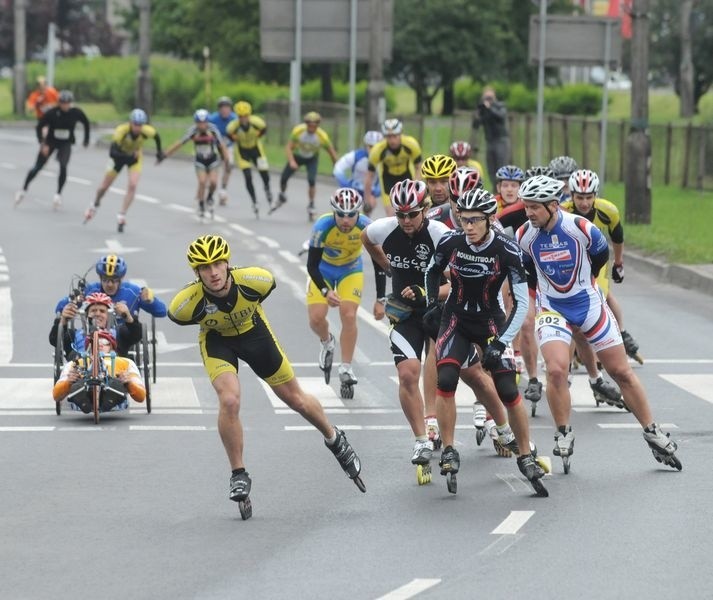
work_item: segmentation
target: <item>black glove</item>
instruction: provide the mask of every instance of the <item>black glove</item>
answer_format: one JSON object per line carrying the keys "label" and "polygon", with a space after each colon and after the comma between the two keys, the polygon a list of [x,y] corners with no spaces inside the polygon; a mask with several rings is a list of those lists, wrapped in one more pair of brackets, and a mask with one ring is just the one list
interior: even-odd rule
{"label": "black glove", "polygon": [[442,307],[437,303],[433,303],[427,307],[422,319],[424,330],[429,337],[435,340],[438,336],[442,314]]}
{"label": "black glove", "polygon": [[426,302],[425,289],[417,285],[409,286],[411,290],[414,294],[414,299],[411,301],[418,306],[425,306]]}
{"label": "black glove", "polygon": [[160,164],[166,157],[165,153],[163,152],[157,152],[156,156],[157,164]]}
{"label": "black glove", "polygon": [[618,264],[614,263],[612,267],[612,280],[616,283],[622,283],[624,278],[624,269],[623,264]]}
{"label": "black glove", "polygon": [[493,339],[484,350],[482,360],[482,367],[492,372],[501,364],[502,354],[506,347],[506,345],[497,339]]}

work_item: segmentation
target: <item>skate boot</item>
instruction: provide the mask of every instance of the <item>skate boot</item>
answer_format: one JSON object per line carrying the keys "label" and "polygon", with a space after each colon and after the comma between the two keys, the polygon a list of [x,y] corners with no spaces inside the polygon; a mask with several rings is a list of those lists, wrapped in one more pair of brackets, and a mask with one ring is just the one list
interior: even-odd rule
{"label": "skate boot", "polygon": [[315,206],[313,202],[309,202],[307,209],[308,217],[309,222],[313,222],[315,220],[316,212]]}
{"label": "skate boot", "polygon": [[457,491],[457,480],[456,475],[459,470],[460,462],[459,452],[451,446],[447,446],[443,450],[439,463],[441,475],[446,475],[447,488],[450,493],[455,494]]}
{"label": "skate boot", "polygon": [[325,445],[334,455],[342,468],[348,476],[362,492],[366,492],[366,488],[359,475],[361,470],[361,466],[359,458],[348,441],[343,431],[335,427],[336,441],[330,446],[325,439]]}
{"label": "skate boot", "polygon": [[437,418],[433,415],[426,415],[425,420],[426,431],[430,442],[431,441],[435,450],[439,450],[441,448],[442,444]]}
{"label": "skate boot", "polygon": [[542,394],[542,383],[535,378],[531,378],[524,393],[525,399],[531,402],[531,415],[533,418],[536,414],[537,403],[541,400]]}
{"label": "skate boot", "polygon": [[339,367],[340,389],[340,394],[342,399],[352,399],[354,395],[354,387],[358,382],[356,377],[352,369],[351,365],[344,363]]}
{"label": "skate boot", "polygon": [[511,452],[500,443],[499,434],[496,427],[494,420],[491,418],[485,420],[485,429],[491,440],[494,448],[498,456],[507,457],[505,458],[512,456]]}
{"label": "skate boot", "polygon": [[524,360],[523,359],[520,351],[514,351],[514,355],[516,376],[516,385],[519,385],[521,375],[525,370]]}
{"label": "skate boot", "polygon": [[553,455],[562,457],[563,463],[564,473],[568,475],[570,468],[569,461],[570,457],[573,453],[573,450],[575,437],[570,426],[566,426],[565,431],[558,430],[555,434],[554,438],[555,442],[555,446],[553,450]]}
{"label": "skate boot", "polygon": [[15,196],[14,207],[16,207],[22,202],[26,195],[26,191],[24,190],[20,190],[18,191],[17,191]]}
{"label": "skate boot", "polygon": [[280,192],[278,195],[278,199],[277,203],[273,203],[269,211],[270,215],[282,206],[287,202],[287,198],[284,192]]}
{"label": "skate boot", "polygon": [[595,383],[590,382],[590,386],[593,392],[597,407],[601,404],[608,404],[608,405],[623,409],[628,410],[624,402],[621,394],[617,387],[612,383],[606,382],[600,375]]}
{"label": "skate boot", "polygon": [[252,515],[252,505],[249,496],[251,488],[251,479],[246,471],[231,476],[229,498],[233,501],[237,502],[240,510],[241,518],[245,520],[249,519]]}
{"label": "skate boot", "polygon": [[119,213],[117,216],[117,230],[120,234],[124,232],[125,225],[126,223],[126,219],[124,214]]}
{"label": "skate boot", "polygon": [[507,453],[499,454],[502,456],[510,457],[512,454],[519,455],[520,451],[514,434],[507,423],[502,426],[496,426],[495,429],[498,435],[498,442],[501,449]]}
{"label": "skate boot", "polygon": [[541,468],[533,454],[525,454],[517,458],[517,464],[520,471],[528,480],[533,487],[537,495],[541,497],[546,497],[549,495],[547,490],[540,480],[545,475],[545,471]]}
{"label": "skate boot", "polygon": [[672,467],[680,471],[682,470],[682,465],[678,458],[674,454],[677,449],[677,444],[671,439],[669,433],[664,433],[659,426],[654,423],[650,428],[644,429],[643,436],[657,461]]}
{"label": "skate boot", "polygon": [[62,199],[60,194],[56,193],[53,197],[53,201],[52,202],[54,211],[60,208],[62,204]]}
{"label": "skate boot", "polygon": [[640,354],[638,353],[639,347],[638,343],[635,340],[627,331],[621,330],[621,334],[626,354],[631,358],[643,365],[644,361]]}
{"label": "skate boot", "polygon": [[226,206],[228,201],[228,194],[226,189],[222,188],[218,193],[218,198],[220,207],[221,206]]}
{"label": "skate boot", "polygon": [[268,206],[268,207],[272,207],[273,201],[273,196],[272,192],[268,189],[265,189],[266,199]]}
{"label": "skate boot", "polygon": [[476,442],[479,447],[482,443],[482,442],[487,434],[485,427],[485,423],[487,415],[485,407],[477,401],[473,405],[473,421],[476,432]]}
{"label": "skate boot", "polygon": [[84,214],[84,220],[83,224],[85,224],[95,217],[99,205],[96,201],[95,203],[89,206],[86,210]]}
{"label": "skate boot", "polygon": [[412,464],[416,465],[416,469],[417,481],[420,486],[431,482],[432,476],[430,462],[433,451],[433,445],[431,441],[427,440],[417,440],[415,444],[411,460]]}
{"label": "skate boot", "polygon": [[327,341],[321,341],[321,346],[318,363],[321,370],[323,371],[325,383],[329,384],[331,377],[331,372],[334,352],[336,344],[334,336],[330,333]]}
{"label": "skate boot", "polygon": [[206,200],[206,205],[210,219],[214,219],[214,200],[212,196],[213,195],[209,195]]}
{"label": "skate boot", "polygon": [[259,209],[257,204],[255,200],[252,200],[252,209],[256,219],[259,219]]}

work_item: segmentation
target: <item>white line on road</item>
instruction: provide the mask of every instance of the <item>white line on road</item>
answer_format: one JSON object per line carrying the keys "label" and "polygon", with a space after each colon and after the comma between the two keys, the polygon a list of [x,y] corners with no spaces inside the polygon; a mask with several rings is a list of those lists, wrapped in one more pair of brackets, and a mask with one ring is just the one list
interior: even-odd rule
{"label": "white line on road", "polygon": [[235,223],[231,223],[230,226],[233,229],[244,235],[250,236],[254,236],[256,234],[251,229],[247,228]]}
{"label": "white line on road", "polygon": [[190,213],[196,212],[195,211],[195,209],[190,207],[173,203],[168,203],[167,208],[181,212]]}
{"label": "white line on road", "polygon": [[0,432],[37,432],[52,431],[56,429],[54,426],[15,426],[9,427],[2,426],[4,427],[0,427]]}
{"label": "white line on road", "polygon": [[672,374],[664,374],[659,376],[672,384],[701,399],[713,404],[713,375],[709,374],[686,374],[682,375]]}
{"label": "white line on road", "polygon": [[491,533],[495,535],[515,535],[519,530],[535,513],[535,511],[511,511],[508,517],[495,528]]}
{"label": "white line on road", "polygon": [[134,431],[206,431],[208,427],[204,426],[153,426],[133,425],[129,427],[129,430]]}
{"label": "white line on road", "polygon": [[91,185],[92,183],[91,181],[86,179],[73,176],[68,176],[67,179],[68,181],[84,185]]}
{"label": "white line on road", "polygon": [[12,358],[13,352],[12,317],[12,301],[10,287],[0,287],[0,364],[9,364]]}
{"label": "white line on road", "polygon": [[379,600],[407,600],[428,589],[438,584],[443,580],[440,579],[413,579],[412,581],[376,599]]}
{"label": "white line on road", "polygon": [[[637,423],[606,423],[604,424],[597,424],[598,427],[604,429],[640,429],[641,425]],[[678,428],[677,424],[669,423],[660,423],[659,426],[666,429]]]}
{"label": "white line on road", "polygon": [[276,241],[268,237],[263,236],[259,236],[255,239],[263,243],[270,248],[271,248],[275,249],[280,247],[280,244]]}
{"label": "white line on road", "polygon": [[141,201],[151,204],[160,204],[161,202],[159,199],[141,194],[137,194],[136,193],[135,198]]}
{"label": "white line on road", "polygon": [[294,264],[298,264],[302,262],[299,257],[292,252],[287,250],[281,250],[277,253],[281,256],[288,262]]}

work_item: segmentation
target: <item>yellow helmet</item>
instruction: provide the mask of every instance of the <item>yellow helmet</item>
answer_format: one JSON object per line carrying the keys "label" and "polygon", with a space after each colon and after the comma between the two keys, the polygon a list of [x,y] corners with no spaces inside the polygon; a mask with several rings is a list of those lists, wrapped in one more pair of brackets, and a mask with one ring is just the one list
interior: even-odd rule
{"label": "yellow helmet", "polygon": [[305,123],[319,123],[321,120],[321,116],[318,112],[314,111],[311,111],[305,114],[303,119]]}
{"label": "yellow helmet", "polygon": [[234,108],[235,113],[240,117],[244,116],[248,116],[252,114],[252,107],[250,103],[246,101],[239,101],[235,103]]}
{"label": "yellow helmet", "polygon": [[206,235],[198,238],[188,246],[187,256],[190,267],[196,269],[202,265],[206,265],[221,261],[228,261],[230,258],[230,249],[226,240],[220,236],[214,235]]}
{"label": "yellow helmet", "polygon": [[436,154],[425,159],[421,167],[421,172],[424,178],[435,179],[449,177],[452,172],[458,167],[455,161],[452,157],[440,154]]}

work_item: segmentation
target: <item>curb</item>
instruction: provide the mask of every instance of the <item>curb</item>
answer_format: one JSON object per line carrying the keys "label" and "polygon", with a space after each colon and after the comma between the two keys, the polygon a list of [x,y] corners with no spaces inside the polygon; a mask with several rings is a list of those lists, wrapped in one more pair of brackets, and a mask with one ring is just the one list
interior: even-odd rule
{"label": "curb", "polygon": [[668,264],[653,258],[630,251],[624,251],[625,264],[630,265],[638,272],[649,276],[660,282],[666,283],[686,289],[691,289],[713,297],[713,265],[694,265]]}

